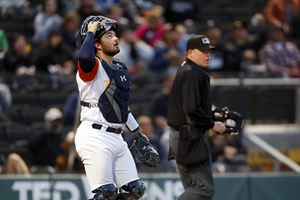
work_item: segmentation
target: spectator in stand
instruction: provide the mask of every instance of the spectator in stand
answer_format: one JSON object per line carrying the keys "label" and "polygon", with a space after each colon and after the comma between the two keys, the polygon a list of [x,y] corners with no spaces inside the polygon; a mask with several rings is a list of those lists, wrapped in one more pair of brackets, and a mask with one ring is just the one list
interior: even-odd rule
{"label": "spectator in stand", "polygon": [[138,26],[134,32],[135,35],[140,39],[144,41],[152,47],[154,47],[154,46],[158,40],[162,39],[165,29],[164,20],[162,15],[163,13],[163,8],[160,6],[153,6],[152,8],[146,11],[145,12],[145,17],[147,21],[144,23]]}
{"label": "spectator in stand", "polygon": [[20,174],[24,175],[28,177],[30,176],[30,172],[28,167],[24,160],[23,160],[19,154],[15,153],[9,153],[6,159],[3,155],[2,157],[2,161],[1,165],[3,165],[3,172],[6,174]]}
{"label": "spectator in stand", "polygon": [[5,66],[3,67],[2,61],[9,49],[9,44],[4,30],[0,29],[0,70],[2,70]]}
{"label": "spectator in stand", "polygon": [[73,53],[71,48],[64,42],[61,34],[60,31],[54,30],[49,34],[48,39],[48,40],[37,47],[35,54],[35,64],[37,71],[37,72],[48,73],[60,73],[64,70],[62,66],[67,62],[73,59]]}
{"label": "spectator in stand", "polygon": [[249,33],[250,36],[255,38],[255,41],[257,41],[255,49],[259,49],[265,44],[266,40],[266,33],[267,21],[265,15],[261,12],[256,12],[251,16],[250,23],[248,27]]}
{"label": "spectator in stand", "polygon": [[135,28],[138,26],[143,24],[147,22],[146,16],[148,16],[148,11],[151,10],[152,7],[157,6],[161,6],[160,0],[139,0],[135,1],[127,0],[119,0],[119,2],[118,2],[124,10],[124,16],[129,19],[130,23],[131,26]]}
{"label": "spectator in stand", "polygon": [[[172,29],[172,26],[176,26],[174,27],[177,32],[177,33],[174,34],[177,35],[178,40],[177,45],[176,45],[180,52],[185,52],[186,50],[186,45],[191,33],[188,32],[188,24],[185,23],[181,24],[167,24],[166,26],[167,28],[165,29],[168,29],[168,27]],[[179,33],[179,35],[176,34]],[[194,34],[193,32],[192,34]]]}
{"label": "spectator in stand", "polygon": [[241,136],[223,135],[217,135],[209,138],[211,149],[213,168],[216,172],[220,173],[229,172],[233,172],[239,170],[239,167],[243,167],[246,166],[246,161],[245,150],[243,145],[241,141]]}
{"label": "spectator in stand", "polygon": [[133,34],[133,30],[128,26],[119,26],[118,32],[119,38],[119,43],[120,53],[116,55],[116,59],[117,58],[123,61],[127,64],[128,71],[132,79],[132,83],[140,86],[148,83],[150,78],[148,72],[149,64],[153,57],[154,52],[152,47],[142,40],[138,38]]}
{"label": "spectator in stand", "polygon": [[1,20],[8,21],[20,20],[27,19],[32,19],[32,17],[34,14],[32,9],[31,4],[29,4],[28,0],[1,0],[0,3],[1,16]]}
{"label": "spectator in stand", "polygon": [[23,34],[18,34],[13,40],[13,47],[9,50],[4,58],[5,67],[7,72],[14,74],[21,75],[22,73],[29,74],[33,75],[35,72],[35,67],[33,61],[33,54],[32,47]]}
{"label": "spectator in stand", "polygon": [[[11,107],[12,103],[12,96],[10,88],[6,83],[5,81],[5,77],[2,78],[0,75],[0,122],[6,122],[11,121],[10,117],[6,114],[5,113],[4,111],[10,107]],[[2,72],[1,76],[3,74]]]}
{"label": "spectator in stand", "polygon": [[76,38],[79,30],[81,26],[81,18],[76,11],[68,11],[63,17],[60,30],[61,30],[62,35],[63,39],[64,42],[69,45],[71,49],[76,49]]}
{"label": "spectator in stand", "polygon": [[[231,159],[237,153],[237,149],[233,147],[232,148],[232,149],[228,146],[227,142],[225,137],[221,135],[217,135],[214,137],[210,138],[211,146],[211,150],[213,167],[214,171],[219,173],[223,173],[227,171],[226,165],[225,150],[227,147],[229,147],[228,149],[233,150],[231,151],[232,153],[230,155]],[[228,157],[227,159],[229,159]]]}
{"label": "spectator in stand", "polygon": [[118,5],[124,9],[124,17],[126,17],[129,21],[133,28],[140,24],[145,20],[142,15],[143,11],[141,8],[140,10],[137,4],[137,1],[125,0],[119,0]]}
{"label": "spectator in stand", "polygon": [[213,51],[211,51],[211,56],[210,54],[211,59],[209,64],[208,69],[211,75],[215,77],[215,76],[219,76],[223,73],[219,73],[224,70],[224,54],[222,50],[221,51],[220,43],[222,36],[222,30],[213,20],[209,20],[208,22],[207,20],[207,25],[204,29],[204,35],[206,35],[208,39],[209,39],[212,46],[216,47],[217,48]]}
{"label": "spectator in stand", "polygon": [[[263,12],[255,12],[251,17],[249,23],[248,29],[249,33],[249,38],[254,38],[250,40],[252,40],[253,41],[253,48],[256,52],[256,59],[249,59],[244,61],[242,67],[247,77],[257,77],[261,76],[263,77],[267,76],[266,70],[266,66],[260,62],[258,52],[265,44],[267,41],[267,26],[268,24],[265,16]],[[253,53],[250,51],[246,51],[246,53]]]}
{"label": "spectator in stand", "polygon": [[47,40],[49,33],[60,26],[61,22],[61,18],[57,11],[57,1],[55,0],[45,0],[43,4],[43,9],[37,13],[34,19],[33,29],[34,28],[33,42],[37,45]]}
{"label": "spectator in stand", "polygon": [[163,0],[138,0],[137,2],[136,0],[137,9],[141,11],[142,13],[145,9],[146,10],[153,7],[153,6],[160,5],[158,6],[163,6]]}
{"label": "spectator in stand", "polygon": [[[62,15],[63,15],[71,11],[72,11],[76,10],[77,6],[78,8],[79,0],[61,0],[59,1],[60,5],[60,13],[62,13]],[[37,1],[39,0],[34,0]]]}
{"label": "spectator in stand", "polygon": [[[111,7],[112,6],[115,4],[119,3],[121,1],[119,0],[96,0],[97,5],[99,5],[101,10],[101,13],[106,13]],[[108,15],[107,17],[109,17]],[[112,19],[114,19],[113,17]]]}
{"label": "spectator in stand", "polygon": [[121,4],[116,3],[111,5],[110,6],[106,11],[106,12],[105,16],[107,17],[115,20],[118,21],[118,25],[121,25],[125,26],[130,24],[129,19],[124,16],[124,12],[125,12],[124,8],[121,5]]}
{"label": "spectator in stand", "polygon": [[41,166],[41,167],[50,166],[54,168],[60,168],[66,164],[64,163],[60,163],[64,160],[59,158],[66,154],[65,149],[62,148],[62,144],[64,144],[66,135],[64,132],[62,120],[63,115],[61,111],[57,107],[52,107],[46,111],[44,117],[45,127],[45,131],[34,135],[29,139],[28,145],[33,155],[33,165],[38,167]]}
{"label": "spectator in stand", "polygon": [[11,106],[12,104],[12,96],[10,88],[4,83],[1,83],[0,81],[0,112],[2,115],[1,111],[5,110]]}
{"label": "spectator in stand", "polygon": [[154,56],[149,66],[151,71],[160,76],[164,76],[167,71],[172,68],[177,69],[182,63],[184,61],[185,51],[180,44],[182,37],[181,33],[177,30],[177,26],[173,25],[172,25],[167,29],[166,29],[163,35],[163,38],[157,42],[154,46]]}
{"label": "spectator in stand", "polygon": [[291,42],[285,40],[285,34],[283,29],[274,25],[270,25],[268,28],[268,40],[266,44],[259,52],[260,59],[261,63],[266,65],[270,76],[289,77],[300,77],[300,53],[298,48],[295,43]]}
{"label": "spectator in stand", "polygon": [[225,40],[221,45],[221,49],[224,53],[224,59],[225,63],[224,63],[226,74],[224,72],[223,75],[235,76],[239,73],[243,71],[243,63],[248,61],[255,62],[253,61],[257,59],[257,56],[253,45],[254,41],[249,37],[248,30],[245,23],[241,21],[238,20],[233,22],[232,26],[229,31],[229,37],[224,39]]}
{"label": "spectator in stand", "polygon": [[[291,23],[294,19],[299,17],[300,13],[300,0],[269,0],[266,5],[265,10],[265,15],[268,22],[276,26],[283,28],[283,29],[285,33],[288,33],[293,30],[291,30]],[[295,29],[300,27],[292,27],[295,28]]]}
{"label": "spectator in stand", "polygon": [[93,15],[101,15],[101,5],[98,5],[96,1],[97,0],[80,0],[79,6],[76,11],[81,17],[81,21],[82,21],[88,17],[88,16]]}
{"label": "spectator in stand", "polygon": [[164,7],[166,11],[164,15],[167,21],[173,23],[181,23],[186,20],[200,21],[201,17],[201,12],[200,8],[203,6],[201,1],[195,0],[168,0],[170,1],[165,1],[165,3]]}

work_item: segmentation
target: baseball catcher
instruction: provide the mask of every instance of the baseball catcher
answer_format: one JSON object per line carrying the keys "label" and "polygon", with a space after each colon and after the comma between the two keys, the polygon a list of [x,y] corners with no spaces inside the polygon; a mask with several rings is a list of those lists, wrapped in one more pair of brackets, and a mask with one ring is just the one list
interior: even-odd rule
{"label": "baseball catcher", "polygon": [[213,111],[213,115],[214,121],[220,121],[225,123],[226,129],[223,133],[224,134],[236,135],[239,134],[242,129],[244,125],[244,120],[242,116],[237,112],[235,111],[231,111],[226,107],[225,107],[221,109],[219,108],[215,108]]}
{"label": "baseball catcher", "polygon": [[135,135],[135,139],[130,149],[135,158],[141,162],[145,165],[149,167],[157,167],[160,161],[159,155],[155,148],[150,144],[149,139],[142,133],[140,132]]}
{"label": "baseball catcher", "polygon": [[[157,152],[150,144],[146,137],[142,133],[139,125],[130,111],[129,104],[131,89],[131,78],[125,63],[113,57],[120,52],[118,36],[116,35],[117,27],[117,21],[103,16],[89,16],[83,22],[77,38],[77,44],[80,48],[77,57],[77,64],[78,70],[76,74],[76,80],[79,92],[80,114],[80,123],[76,131],[75,140],[76,152],[82,160],[89,185],[93,195],[92,200],[115,200],[113,199],[136,200],[142,198],[145,192],[146,188],[139,178],[133,156],[134,156],[146,165],[156,167],[159,161],[159,156]],[[121,135],[125,126],[134,135],[135,141],[132,149],[133,155],[130,151],[127,144]]]}

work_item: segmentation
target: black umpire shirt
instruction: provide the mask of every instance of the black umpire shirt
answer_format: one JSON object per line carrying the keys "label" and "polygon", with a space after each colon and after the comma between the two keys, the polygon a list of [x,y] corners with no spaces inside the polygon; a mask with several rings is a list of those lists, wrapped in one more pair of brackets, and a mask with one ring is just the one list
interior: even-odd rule
{"label": "black umpire shirt", "polygon": [[215,122],[212,119],[212,107],[210,87],[210,76],[206,73],[202,67],[197,65],[193,62],[191,60],[187,59],[183,66],[179,68],[174,81],[171,92],[169,105],[168,112],[168,125],[172,127],[179,127],[183,125],[192,125],[205,131],[213,127]]}

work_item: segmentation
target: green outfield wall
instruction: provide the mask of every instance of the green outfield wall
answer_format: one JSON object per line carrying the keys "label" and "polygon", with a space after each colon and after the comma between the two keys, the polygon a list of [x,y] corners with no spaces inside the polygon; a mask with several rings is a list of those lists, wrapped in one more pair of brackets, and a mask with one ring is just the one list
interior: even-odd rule
{"label": "green outfield wall", "polygon": [[[215,180],[216,192],[213,200],[300,200],[300,174],[289,173],[285,174],[280,173],[276,174],[236,174],[214,175]],[[16,176],[0,175],[0,199],[3,200],[86,200],[91,197],[87,181],[85,176],[81,174],[75,175],[56,175],[47,174],[43,175],[35,175],[29,178],[25,178],[20,176]],[[175,200],[183,191],[182,185],[177,174],[140,174],[142,181],[146,184],[147,192],[141,200]]]}

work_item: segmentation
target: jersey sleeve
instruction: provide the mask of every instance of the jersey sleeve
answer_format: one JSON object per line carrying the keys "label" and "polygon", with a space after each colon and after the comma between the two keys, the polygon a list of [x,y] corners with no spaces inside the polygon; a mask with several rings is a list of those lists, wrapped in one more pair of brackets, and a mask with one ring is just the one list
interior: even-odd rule
{"label": "jersey sleeve", "polygon": [[98,70],[99,64],[99,63],[95,57],[94,48],[94,35],[92,32],[88,32],[86,37],[80,49],[78,54],[78,58],[77,65],[80,78],[85,81],[89,81],[93,80]]}
{"label": "jersey sleeve", "polygon": [[77,64],[78,68],[79,76],[82,80],[86,82],[91,81],[94,79],[97,73],[99,67],[99,63],[95,57],[94,60],[94,66],[91,71],[87,72],[83,71],[80,65],[80,64],[79,60]]}

